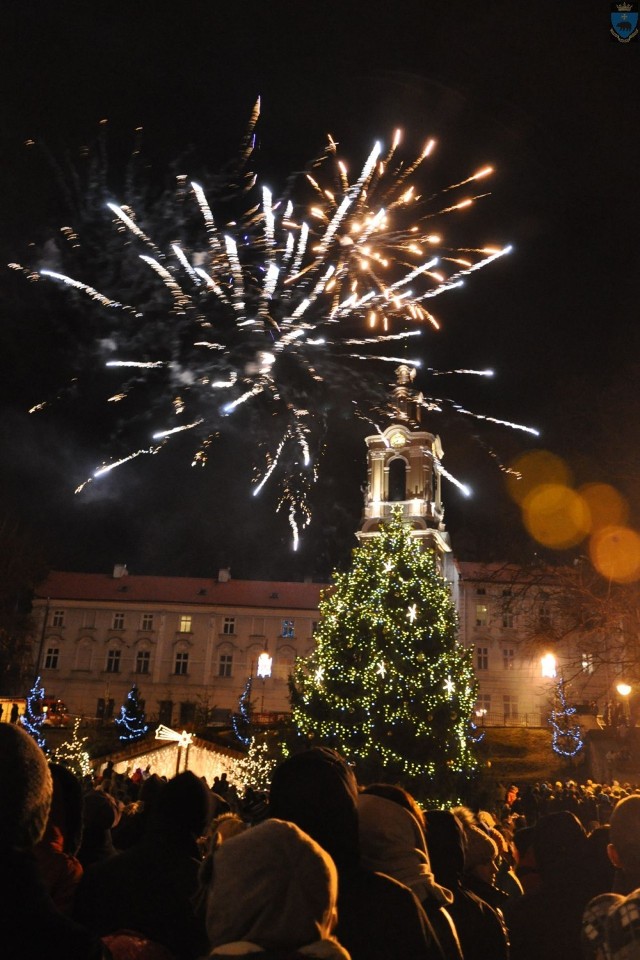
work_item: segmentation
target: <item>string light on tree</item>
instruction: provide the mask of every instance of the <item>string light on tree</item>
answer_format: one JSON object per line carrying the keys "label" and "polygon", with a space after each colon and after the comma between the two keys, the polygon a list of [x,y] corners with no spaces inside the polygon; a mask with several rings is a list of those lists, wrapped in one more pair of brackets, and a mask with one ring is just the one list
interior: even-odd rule
{"label": "string light on tree", "polygon": [[120,709],[120,715],[114,721],[119,733],[119,739],[123,742],[134,742],[140,739],[147,733],[149,728],[145,721],[145,712],[139,696],[140,691],[134,682],[125,702]]}
{"label": "string light on tree", "polygon": [[[293,725],[306,740],[335,747],[352,763],[363,782],[380,779],[401,783],[416,795],[434,800],[456,799],[476,767],[469,725],[477,689],[469,652],[457,641],[457,617],[448,586],[439,573],[433,553],[423,549],[397,510],[376,536],[367,539],[354,552],[350,571],[334,574],[332,590],[323,595],[320,606],[321,619],[315,633],[316,647],[312,658],[297,665],[292,684]],[[407,610],[421,611],[412,623]],[[380,682],[383,666],[385,683]],[[393,560],[393,573],[387,570]]]}
{"label": "string light on tree", "polygon": [[583,749],[584,745],[579,725],[575,721],[576,708],[568,704],[565,691],[565,682],[562,678],[557,684],[556,691],[558,705],[553,707],[550,715],[549,722],[553,729],[552,748],[555,753],[563,757],[573,758]]}
{"label": "string light on tree", "polygon": [[44,688],[41,683],[41,678],[38,676],[26,699],[26,706],[25,713],[20,716],[20,722],[26,730],[42,749],[46,752],[46,741],[42,733],[42,726],[46,718],[46,712],[43,708],[43,703],[45,692]]}
{"label": "string light on tree", "polygon": [[50,754],[51,761],[65,766],[73,772],[79,778],[90,774],[92,770],[89,753],[86,748],[89,741],[88,737],[79,737],[80,719],[76,718],[73,728],[72,739],[61,744]]}
{"label": "string light on tree", "polygon": [[384,679],[386,675],[387,669],[384,661],[380,661],[377,666],[376,673]]}

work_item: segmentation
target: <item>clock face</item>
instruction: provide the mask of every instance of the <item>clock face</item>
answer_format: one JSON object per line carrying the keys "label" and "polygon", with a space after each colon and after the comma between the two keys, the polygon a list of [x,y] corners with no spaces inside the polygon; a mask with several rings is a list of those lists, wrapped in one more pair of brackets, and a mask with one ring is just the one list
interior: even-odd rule
{"label": "clock face", "polygon": [[399,448],[404,446],[406,441],[404,435],[400,433],[395,433],[391,435],[390,440],[391,445],[395,448]]}

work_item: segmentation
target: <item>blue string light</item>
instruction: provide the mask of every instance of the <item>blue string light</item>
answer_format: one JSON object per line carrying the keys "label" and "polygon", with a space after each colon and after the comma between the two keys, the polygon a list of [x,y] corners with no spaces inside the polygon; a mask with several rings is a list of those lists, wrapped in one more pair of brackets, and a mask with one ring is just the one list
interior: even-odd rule
{"label": "blue string light", "polygon": [[42,709],[45,691],[41,683],[41,678],[38,676],[27,697],[26,709],[24,714],[20,718],[21,723],[29,734],[37,743],[40,748],[46,752],[46,741],[41,731],[42,726],[46,718],[46,712]]}
{"label": "blue string light", "polygon": [[252,687],[253,677],[249,676],[242,694],[239,700],[239,708],[238,712],[232,714],[232,729],[237,739],[246,746],[250,745],[253,739],[251,732],[251,705],[250,696]]}
{"label": "blue string light", "polygon": [[584,747],[579,725],[572,723],[571,719],[576,713],[576,708],[568,706],[564,690],[564,680],[560,680],[557,686],[557,693],[559,704],[559,709],[553,708],[550,715],[549,722],[553,728],[552,747],[553,751],[560,756],[573,759]]}
{"label": "blue string light", "polygon": [[113,721],[119,730],[119,738],[121,742],[132,742],[142,738],[148,731],[148,726],[145,722],[145,715],[138,698],[139,692],[135,682],[128,694],[125,704],[120,708],[120,716]]}

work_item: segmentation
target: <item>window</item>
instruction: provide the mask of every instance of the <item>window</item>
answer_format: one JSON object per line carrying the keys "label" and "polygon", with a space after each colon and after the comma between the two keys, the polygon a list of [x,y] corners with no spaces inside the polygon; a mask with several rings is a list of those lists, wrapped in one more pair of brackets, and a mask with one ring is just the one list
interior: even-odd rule
{"label": "window", "polygon": [[158,719],[161,724],[168,726],[172,726],[173,701],[169,700],[159,700],[159,706]]}
{"label": "window", "polygon": [[491,713],[491,694],[486,693],[484,694],[479,694],[477,700],[475,709],[476,723],[481,725],[485,724],[486,717]]}
{"label": "window", "polygon": [[506,598],[511,597],[512,593],[511,589],[503,589],[502,592],[502,596]]}
{"label": "window", "polygon": [[407,464],[402,458],[395,458],[389,463],[388,486],[388,500],[392,502],[401,502],[406,500],[406,482]]}
{"label": "window", "polygon": [[65,611],[59,609],[53,611],[52,620],[52,626],[57,627],[63,627],[65,624]]}
{"label": "window", "polygon": [[184,633],[188,633],[192,632],[192,615],[181,615],[179,621],[179,632]]}
{"label": "window", "polygon": [[149,631],[153,630],[153,625],[154,617],[152,613],[144,613],[141,617],[141,629],[145,631]]}
{"label": "window", "polygon": [[509,719],[518,719],[518,702],[516,697],[512,695],[503,695],[503,703],[504,717],[505,721]]}
{"label": "window", "polygon": [[223,617],[223,634],[230,635],[235,634],[236,630],[236,617]]}
{"label": "window", "polygon": [[476,666],[478,670],[488,670],[488,647],[476,647]]}
{"label": "window", "polygon": [[106,672],[109,673],[120,673],[121,650],[117,649],[112,649],[108,651],[107,657]]}
{"label": "window", "polygon": [[44,666],[47,669],[58,669],[59,651],[59,647],[49,647],[46,652]]}
{"label": "window", "polygon": [[222,653],[219,658],[219,664],[218,677],[231,677],[232,675],[233,655],[229,653]]}
{"label": "window", "polygon": [[505,670],[511,670],[514,668],[514,664],[515,656],[513,648],[504,648],[503,651],[503,666]]}
{"label": "window", "polygon": [[150,651],[146,650],[138,650],[136,657],[136,673],[141,674],[149,674],[150,670]]}
{"label": "window", "polygon": [[293,638],[295,634],[295,621],[292,619],[284,619],[282,622],[282,631],[281,636],[288,638]]}
{"label": "window", "polygon": [[185,676],[188,672],[189,653],[180,651],[176,653],[175,660],[175,675]]}
{"label": "window", "polygon": [[504,610],[502,614],[502,624],[503,628],[513,628],[514,624],[514,618],[513,613],[509,610]]}
{"label": "window", "polygon": [[117,612],[113,614],[112,629],[116,630],[120,630],[124,629],[124,612]]}
{"label": "window", "polygon": [[103,722],[112,718],[114,710],[114,700],[111,698],[100,698],[97,700],[96,715],[99,720]]}
{"label": "window", "polygon": [[487,595],[486,594],[486,588],[482,587],[478,587],[477,589],[476,587],[476,595],[481,596]]}
{"label": "window", "polygon": [[193,702],[181,702],[179,705],[179,725],[184,726],[194,723],[196,714],[196,704]]}
{"label": "window", "polygon": [[486,627],[488,624],[488,606],[484,603],[477,603],[476,606],[476,627]]}
{"label": "window", "polygon": [[549,630],[551,627],[551,613],[549,607],[543,603],[539,610],[539,626],[541,630]]}

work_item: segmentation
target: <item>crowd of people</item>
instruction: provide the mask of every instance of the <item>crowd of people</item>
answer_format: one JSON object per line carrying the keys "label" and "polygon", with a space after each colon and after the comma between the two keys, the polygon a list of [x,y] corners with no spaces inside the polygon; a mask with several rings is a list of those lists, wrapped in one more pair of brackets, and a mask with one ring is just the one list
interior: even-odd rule
{"label": "crowd of people", "polygon": [[41,749],[18,725],[0,724],[0,940],[3,960],[229,960],[238,956],[255,960],[528,960],[627,960],[640,957],[640,790],[633,785],[562,782],[506,787],[493,805],[424,810],[402,787],[388,783],[358,784],[352,767],[334,750],[316,746],[286,759],[273,772],[268,797],[248,791],[241,797],[224,776],[211,785],[188,770],[166,781],[146,769],[122,777],[109,764],[98,777],[79,780],[65,767],[48,763]]}

